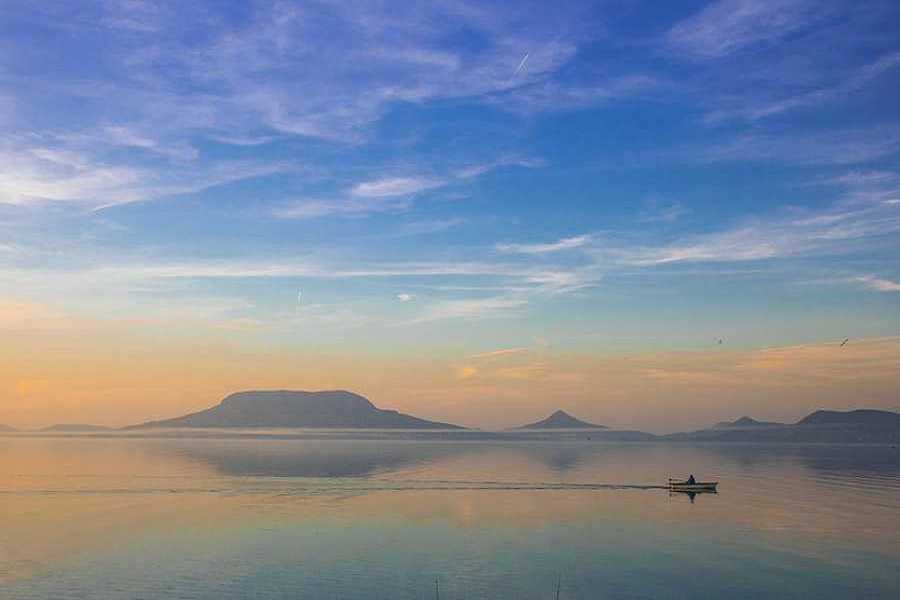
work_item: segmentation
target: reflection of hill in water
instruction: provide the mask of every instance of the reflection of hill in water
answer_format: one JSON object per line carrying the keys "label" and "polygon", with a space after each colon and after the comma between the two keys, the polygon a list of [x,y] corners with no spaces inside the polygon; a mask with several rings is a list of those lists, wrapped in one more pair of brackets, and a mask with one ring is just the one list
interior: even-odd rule
{"label": "reflection of hill in water", "polygon": [[894,477],[900,476],[900,449],[884,445],[790,444],[723,444],[705,444],[693,446],[699,450],[732,461],[744,470],[763,470],[783,465],[789,461],[821,474],[835,474],[886,475]]}
{"label": "reflection of hill in water", "polygon": [[[854,475],[900,477],[900,451],[886,446],[864,446],[741,444],[612,444],[570,441],[554,442],[539,440],[470,440],[344,439],[181,439],[155,447],[155,451],[204,464],[225,476],[296,477],[363,477],[455,461],[473,465],[509,460],[514,469],[528,470],[528,463],[541,465],[560,475],[582,469],[588,479],[595,470],[598,477],[607,465],[654,462],[665,464],[673,451],[680,459],[668,468],[694,469],[702,465],[710,468],[727,463],[738,466],[742,472],[765,474],[783,469],[791,464],[825,476]],[[503,474],[515,480],[517,472]]]}
{"label": "reflection of hill in water", "polygon": [[378,441],[328,441],[302,442],[278,440],[261,442],[186,443],[166,449],[186,459],[203,462],[223,475],[236,476],[302,477],[357,477],[368,476],[378,472],[396,470],[457,455],[473,449],[467,444],[430,444]]}
{"label": "reflection of hill in water", "polygon": [[559,444],[547,443],[499,445],[460,441],[454,442],[441,442],[370,440],[264,440],[186,440],[160,448],[163,452],[176,454],[181,458],[205,464],[223,475],[235,476],[306,477],[362,477],[380,473],[412,468],[420,464],[463,459],[476,460],[486,452],[502,448],[506,452],[511,451],[556,472],[565,472],[575,469],[600,452],[610,452],[610,447],[603,448],[590,444]]}
{"label": "reflection of hill in water", "polygon": [[828,473],[839,472],[844,474],[887,475],[894,477],[900,476],[900,450],[894,448],[890,450],[884,446],[848,446],[841,448],[837,447],[821,448],[805,448],[801,456],[805,465],[810,469],[822,473]]}
{"label": "reflection of hill in water", "polygon": [[543,464],[548,468],[560,474],[575,469],[592,457],[598,454],[600,450],[597,446],[586,444],[538,444],[540,445],[526,446],[522,447],[522,451],[527,454],[529,458]]}

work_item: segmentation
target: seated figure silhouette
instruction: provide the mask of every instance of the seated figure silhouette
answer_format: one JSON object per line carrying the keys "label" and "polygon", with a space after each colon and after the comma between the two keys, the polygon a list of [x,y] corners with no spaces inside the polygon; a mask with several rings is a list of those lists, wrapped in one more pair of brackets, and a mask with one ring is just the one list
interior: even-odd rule
{"label": "seated figure silhouette", "polygon": [[692,473],[687,480],[686,484],[692,485],[696,483],[695,477]]}

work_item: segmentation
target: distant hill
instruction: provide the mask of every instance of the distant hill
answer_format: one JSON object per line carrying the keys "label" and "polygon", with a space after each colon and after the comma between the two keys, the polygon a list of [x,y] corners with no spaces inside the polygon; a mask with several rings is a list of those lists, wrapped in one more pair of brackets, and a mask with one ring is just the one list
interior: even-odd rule
{"label": "distant hill", "polygon": [[396,429],[463,429],[455,425],[425,420],[391,410],[379,409],[363,396],[344,390],[320,391],[300,391],[276,390],[272,391],[245,391],[229,395],[217,406],[181,417],[144,423],[127,428],[230,428],[234,427],[253,428],[299,428]]}
{"label": "distant hill", "polygon": [[540,421],[524,425],[515,429],[607,429],[606,426],[589,423],[576,418],[562,410],[557,410],[548,417]]}
{"label": "distant hill", "polygon": [[784,426],[784,423],[776,422],[760,421],[747,416],[744,416],[734,421],[719,422],[715,426],[715,428],[745,428],[768,427],[773,427]]}
{"label": "distant hill", "polygon": [[887,428],[900,428],[900,414],[888,411],[869,409],[860,409],[843,412],[830,410],[819,410],[798,421],[795,425],[802,426],[841,426]]}
{"label": "distant hill", "polygon": [[[862,409],[843,412],[839,411],[821,410],[813,413],[793,424],[767,423],[747,419],[758,425],[735,426],[731,424],[693,432],[670,434],[664,438],[673,441],[757,442],[808,443],[900,443],[900,414],[889,411]],[[733,423],[740,423],[743,419],[739,419]]]}
{"label": "distant hill", "polygon": [[90,432],[109,431],[113,429],[109,427],[89,424],[79,424],[57,424],[41,429],[42,432]]}

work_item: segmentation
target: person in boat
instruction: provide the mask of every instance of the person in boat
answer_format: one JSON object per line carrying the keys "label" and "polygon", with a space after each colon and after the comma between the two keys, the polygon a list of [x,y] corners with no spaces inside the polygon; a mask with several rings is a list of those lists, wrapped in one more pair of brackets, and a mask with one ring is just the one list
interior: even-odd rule
{"label": "person in boat", "polygon": [[695,478],[693,474],[691,474],[687,480],[685,484],[692,485],[696,484],[696,482]]}

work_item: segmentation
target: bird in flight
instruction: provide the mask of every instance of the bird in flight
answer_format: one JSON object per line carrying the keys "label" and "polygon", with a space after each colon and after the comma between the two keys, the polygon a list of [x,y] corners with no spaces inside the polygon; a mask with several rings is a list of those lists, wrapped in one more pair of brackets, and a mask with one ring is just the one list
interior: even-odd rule
{"label": "bird in flight", "polygon": [[840,347],[844,347],[849,341],[849,338],[845,338],[840,344]]}

